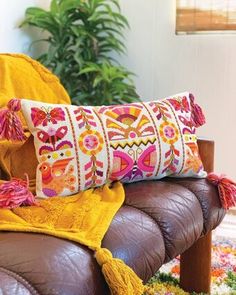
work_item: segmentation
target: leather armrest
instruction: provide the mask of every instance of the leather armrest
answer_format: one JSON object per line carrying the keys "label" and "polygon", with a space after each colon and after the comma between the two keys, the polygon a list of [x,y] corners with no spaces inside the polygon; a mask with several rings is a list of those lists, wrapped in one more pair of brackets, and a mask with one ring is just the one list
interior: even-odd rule
{"label": "leather armrest", "polygon": [[207,173],[212,172],[214,169],[214,145],[215,145],[214,141],[206,138],[202,138],[200,137],[197,142],[198,144],[200,156],[203,163],[204,168]]}

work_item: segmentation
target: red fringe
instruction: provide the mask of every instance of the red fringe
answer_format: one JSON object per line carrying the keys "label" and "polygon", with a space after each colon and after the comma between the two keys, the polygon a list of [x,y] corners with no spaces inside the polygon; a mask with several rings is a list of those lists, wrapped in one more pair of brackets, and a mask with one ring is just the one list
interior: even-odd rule
{"label": "red fringe", "polygon": [[206,122],[206,120],[202,110],[200,106],[194,102],[194,98],[193,94],[189,94],[190,101],[191,105],[192,111],[191,117],[192,121],[193,122],[195,127],[199,127],[205,124]]}
{"label": "red fringe", "polygon": [[35,196],[30,192],[28,188],[29,186],[29,182],[28,175],[26,175],[26,180],[18,179],[14,178],[10,181],[4,182],[4,183],[0,185],[0,208],[12,209],[18,207],[22,205],[35,205],[37,204],[35,198]]}
{"label": "red fringe", "polygon": [[26,139],[21,122],[16,113],[18,111],[21,109],[21,104],[19,99],[13,99],[8,102],[7,109],[0,110],[0,139],[5,139],[15,141],[22,141]]}
{"label": "red fringe", "polygon": [[218,187],[219,194],[222,205],[223,208],[228,209],[231,207],[232,207],[236,206],[236,183],[233,181],[225,177],[227,176],[223,175],[218,176],[217,174],[213,173],[209,173],[207,177],[208,181]]}

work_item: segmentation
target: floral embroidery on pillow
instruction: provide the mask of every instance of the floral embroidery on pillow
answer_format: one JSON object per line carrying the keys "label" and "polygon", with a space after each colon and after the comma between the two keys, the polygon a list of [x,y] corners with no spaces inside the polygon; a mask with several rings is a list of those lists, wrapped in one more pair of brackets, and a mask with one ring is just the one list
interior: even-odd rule
{"label": "floral embroidery on pillow", "polygon": [[[95,107],[55,105],[26,100],[21,101],[22,109],[35,140],[36,153],[39,163],[37,170],[37,195],[41,197],[50,197],[58,195],[69,195],[88,188],[99,186],[109,181],[131,182],[152,179],[159,179],[167,176],[190,177],[206,177],[198,151],[196,132],[196,121],[200,127],[201,120],[196,116],[193,98],[188,92],[157,101],[120,105]],[[200,107],[196,106],[197,111],[200,112]]]}
{"label": "floral embroidery on pillow", "polygon": [[97,154],[99,154],[102,150],[104,145],[104,141],[103,137],[99,131],[92,129],[99,126],[95,121],[93,112],[91,110],[84,107],[80,107],[74,110],[79,128],[84,128],[85,130],[79,135],[78,140],[79,147],[83,154],[88,157],[86,163],[83,164],[83,167],[85,179],[85,188],[101,185],[103,182],[104,171],[103,170],[104,167],[102,159],[97,158]]}

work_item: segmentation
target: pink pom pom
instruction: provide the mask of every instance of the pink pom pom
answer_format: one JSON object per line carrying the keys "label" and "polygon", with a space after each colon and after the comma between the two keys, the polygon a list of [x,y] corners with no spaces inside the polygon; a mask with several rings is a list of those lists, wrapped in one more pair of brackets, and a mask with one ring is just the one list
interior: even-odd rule
{"label": "pink pom pom", "polygon": [[4,182],[4,183],[0,185],[0,208],[5,208],[10,209],[21,206],[22,205],[36,205],[36,203],[35,196],[28,190],[29,182],[27,174],[26,177],[26,182],[25,180],[13,178],[11,181]]}
{"label": "pink pom pom", "polygon": [[231,207],[232,207],[236,206],[236,183],[233,181],[229,179],[224,175],[222,175],[218,176],[217,174],[213,173],[209,173],[207,177],[208,181],[218,187],[219,196],[221,201],[222,205],[223,208],[228,209]]}
{"label": "pink pom pom", "polygon": [[191,118],[193,123],[195,127],[199,127],[205,124],[206,122],[205,117],[202,110],[200,106],[194,102],[194,96],[191,94],[189,95],[191,104],[192,112]]}
{"label": "pink pom pom", "polygon": [[0,139],[4,139],[16,141],[22,141],[26,139],[21,122],[17,115],[16,116],[16,112],[20,110],[21,106],[21,103],[19,99],[13,99],[9,101],[7,105],[7,109],[4,109],[0,110]]}

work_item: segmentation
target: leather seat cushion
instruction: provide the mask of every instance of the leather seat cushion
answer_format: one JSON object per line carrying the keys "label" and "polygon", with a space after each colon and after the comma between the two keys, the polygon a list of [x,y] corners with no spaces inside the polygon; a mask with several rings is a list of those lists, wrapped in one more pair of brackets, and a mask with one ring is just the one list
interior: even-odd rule
{"label": "leather seat cushion", "polygon": [[[93,256],[93,252],[86,247],[72,242],[54,237],[41,234],[25,233],[17,233],[8,232],[4,233],[0,233],[0,266],[19,274],[26,280],[31,283],[40,295],[60,295],[97,294],[108,294],[104,279],[99,267]],[[13,293],[11,295],[19,295]]]}
{"label": "leather seat cushion", "polygon": [[[123,259],[146,282],[158,269],[163,263],[182,253],[194,243],[198,238],[214,228],[220,223],[225,214],[225,210],[221,208],[218,196],[217,189],[210,184],[204,179],[167,179],[163,181],[149,181],[130,184],[125,186],[126,196],[125,203],[117,213],[103,240],[103,246],[111,250],[114,256]],[[79,295],[88,295],[109,294],[100,269],[93,256],[93,252],[86,247],[72,242],[45,235],[28,233],[6,233],[0,232],[0,266],[18,274],[31,284],[40,294],[47,295]]]}
{"label": "leather seat cushion", "polygon": [[24,278],[17,274],[4,268],[0,267],[0,294],[7,295],[38,295],[38,293],[33,286],[28,283]]}

